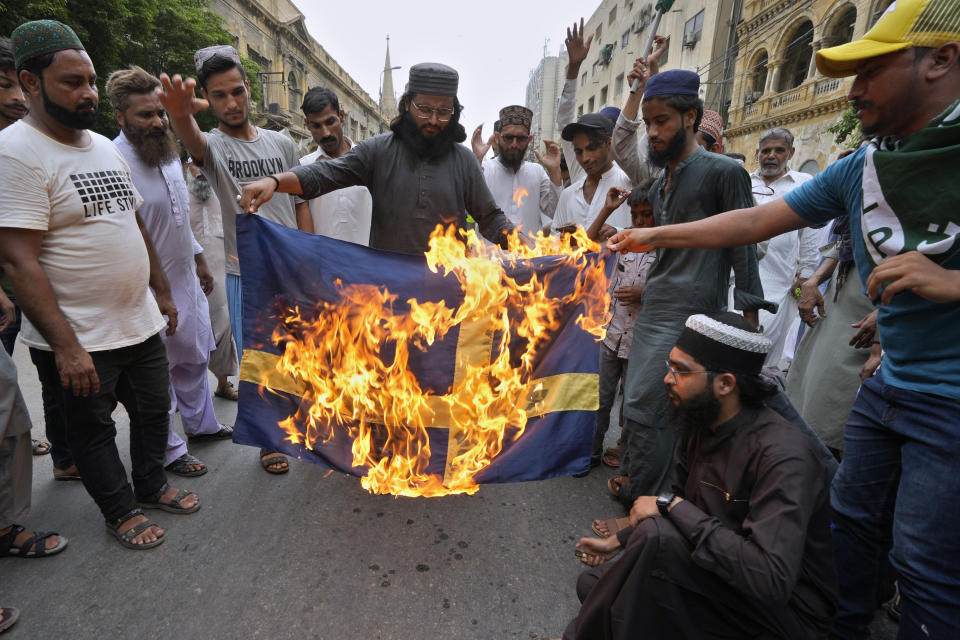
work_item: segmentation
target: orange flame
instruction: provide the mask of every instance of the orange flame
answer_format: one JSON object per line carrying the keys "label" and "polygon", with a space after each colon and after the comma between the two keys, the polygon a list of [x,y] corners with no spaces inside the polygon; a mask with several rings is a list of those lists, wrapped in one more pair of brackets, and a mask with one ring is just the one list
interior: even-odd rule
{"label": "orange flame", "polygon": [[523,199],[528,196],[529,196],[529,192],[526,188],[521,186],[522,187],[518,187],[513,195],[513,200],[518,208],[521,208],[523,205]]}
{"label": "orange flame", "polygon": [[[409,313],[393,312],[397,297],[380,286],[336,283],[342,298],[336,303],[323,302],[306,314],[298,308],[286,309],[271,338],[284,349],[274,371],[263,375],[261,387],[276,373],[295,379],[304,390],[300,412],[279,423],[290,442],[311,448],[332,438],[336,430],[345,430],[352,439],[353,466],[368,468],[360,484],[372,493],[412,496],[437,496],[478,491],[473,477],[501,451],[509,427],[514,438],[522,436],[530,408],[542,397],[540,381],[531,380],[537,354],[552,329],[560,327],[562,308],[580,301],[586,312],[576,319],[579,326],[602,340],[609,302],[603,264],[586,260],[588,252],[599,250],[582,229],[563,239],[536,234],[533,249],[523,244],[515,233],[511,236],[507,255],[483,243],[472,230],[466,233],[438,226],[431,236],[426,263],[433,272],[455,276],[464,292],[463,304],[452,310],[443,302],[408,301]],[[459,325],[461,343],[480,344],[480,349],[458,349],[455,376],[449,393],[434,395],[423,389],[408,366],[411,349],[423,350]],[[563,299],[546,297],[549,276],[542,280],[535,274],[525,283],[508,276],[503,264],[539,256],[552,256],[580,269],[575,290]],[[449,441],[444,475],[426,473],[431,454],[426,427],[449,428]],[[518,359],[515,339],[511,363],[511,336],[525,341]]]}

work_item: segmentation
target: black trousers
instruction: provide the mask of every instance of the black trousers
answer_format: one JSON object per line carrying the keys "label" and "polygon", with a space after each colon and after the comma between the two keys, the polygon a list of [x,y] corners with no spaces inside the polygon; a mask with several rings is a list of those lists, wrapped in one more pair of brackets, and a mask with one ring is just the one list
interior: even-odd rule
{"label": "black trousers", "polygon": [[[31,348],[31,354],[43,384],[57,395],[56,400],[68,419],[63,437],[88,492],[99,507],[105,519],[111,522],[137,507],[137,499],[144,499],[158,492],[166,482],[163,460],[169,427],[169,398],[168,363],[164,344],[158,334],[139,344],[117,349],[90,353],[100,381],[100,391],[87,397],[75,396],[71,390],[62,388],[53,352]],[[119,402],[123,404],[130,418],[130,452],[132,468],[133,489],[129,482],[116,445],[116,427],[111,415]]]}

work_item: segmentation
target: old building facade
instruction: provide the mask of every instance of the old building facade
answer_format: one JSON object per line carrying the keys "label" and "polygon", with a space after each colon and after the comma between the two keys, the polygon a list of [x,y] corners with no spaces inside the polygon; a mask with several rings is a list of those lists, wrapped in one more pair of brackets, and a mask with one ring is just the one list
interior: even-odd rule
{"label": "old building facade", "polygon": [[234,45],[242,55],[257,62],[261,69],[259,79],[264,97],[251,114],[257,124],[265,128],[288,131],[304,154],[313,146],[300,109],[304,95],[310,87],[326,86],[336,93],[346,114],[344,131],[354,142],[379,133],[381,122],[378,105],[343,68],[307,31],[303,15],[290,0],[210,0],[211,9],[223,18],[224,26],[234,37]]}
{"label": "old building facade", "polygon": [[840,150],[827,128],[839,119],[847,103],[851,80],[826,77],[817,72],[814,55],[819,49],[835,46],[861,37],[887,9],[892,0],[746,0],[742,20],[737,29],[738,53],[733,88],[733,97],[725,132],[725,150],[744,153],[748,170],[755,171],[757,140],[762,132],[774,126],[784,126],[794,134],[796,153],[791,163],[792,169],[814,174],[826,167]]}

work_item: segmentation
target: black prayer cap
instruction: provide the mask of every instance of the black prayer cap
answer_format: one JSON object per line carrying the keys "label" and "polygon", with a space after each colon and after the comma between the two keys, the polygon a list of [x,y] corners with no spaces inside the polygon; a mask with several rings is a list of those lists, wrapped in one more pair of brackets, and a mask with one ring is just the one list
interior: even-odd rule
{"label": "black prayer cap", "polygon": [[440,63],[427,62],[414,65],[410,69],[407,90],[411,93],[425,95],[456,96],[458,87],[459,76],[456,70]]}

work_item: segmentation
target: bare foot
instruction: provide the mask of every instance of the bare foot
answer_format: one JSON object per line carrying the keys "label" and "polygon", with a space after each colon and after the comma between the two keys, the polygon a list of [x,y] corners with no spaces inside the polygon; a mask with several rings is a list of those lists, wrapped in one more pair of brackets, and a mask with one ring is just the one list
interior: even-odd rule
{"label": "bare foot", "polygon": [[[28,531],[25,530],[15,537],[14,540],[13,547],[20,548],[31,538],[35,535],[36,532]],[[45,549],[49,551],[56,548],[60,543],[60,535],[52,535],[45,540]],[[10,532],[14,525],[11,525],[3,529],[0,529],[0,537]]]}
{"label": "bare foot", "polygon": [[[180,500],[180,506],[184,509],[190,509],[199,503],[199,497],[194,493],[190,493]],[[160,497],[158,501],[163,504],[168,504],[175,498],[179,491],[177,488],[168,488],[166,492]]]}
{"label": "bare foot", "polygon": [[[156,541],[164,535],[164,530],[157,525],[152,525],[146,530],[133,538],[132,541],[135,544],[148,544]],[[149,519],[145,515],[140,514],[126,521],[117,528],[118,533],[122,534]]]}
{"label": "bare foot", "polygon": [[77,466],[74,464],[65,469],[59,469],[55,467],[53,469],[54,480],[63,479],[73,479],[80,480],[80,475]]}
{"label": "bare foot", "polygon": [[[289,466],[285,457],[282,462],[277,462],[264,466],[266,470],[272,473],[281,473],[288,470]],[[261,455],[261,465],[266,458],[279,455],[277,452],[263,452]]]}
{"label": "bare foot", "polygon": [[612,518],[600,520],[594,520],[592,524],[592,528],[600,537],[605,538],[615,534],[626,527],[630,526],[630,521],[627,516],[622,518]]}

